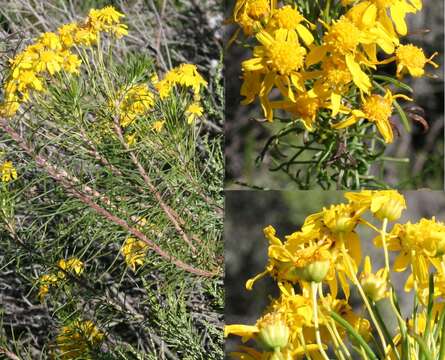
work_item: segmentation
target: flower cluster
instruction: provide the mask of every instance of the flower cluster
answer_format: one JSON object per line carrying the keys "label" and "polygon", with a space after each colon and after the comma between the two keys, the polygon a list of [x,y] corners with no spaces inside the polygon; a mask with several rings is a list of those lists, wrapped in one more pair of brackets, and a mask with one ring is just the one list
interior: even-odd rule
{"label": "flower cluster", "polygon": [[[122,127],[125,128],[132,124],[137,118],[146,114],[155,107],[155,102],[158,97],[162,102],[171,97],[176,86],[182,88],[191,90],[193,98],[190,103],[187,97],[181,94],[181,98],[185,98],[187,103],[185,113],[188,124],[192,124],[197,118],[203,115],[203,108],[200,102],[200,90],[208,84],[197,70],[196,65],[184,63],[168,71],[161,81],[156,73],[150,79],[154,89],[153,93],[147,84],[143,83],[126,86],[119,90],[109,104],[114,114],[119,117],[119,122]],[[166,120],[160,119],[153,122],[152,127],[153,131],[158,133],[163,130]],[[137,133],[133,133],[126,136],[126,142],[130,145],[136,143]]]}
{"label": "flower cluster", "polygon": [[[429,319],[429,327],[436,325],[445,300],[445,224],[432,219],[422,219],[417,223],[395,223],[391,230],[387,230],[389,223],[397,221],[406,207],[405,198],[395,190],[381,191],[368,191],[345,193],[347,203],[335,205],[307,217],[301,229],[287,236],[284,241],[280,240],[272,226],[265,227],[264,233],[269,242],[268,253],[268,263],[264,271],[246,282],[246,287],[249,291],[259,279],[267,275],[271,276],[277,283],[280,293],[279,297],[273,300],[262,317],[253,325],[228,325],[225,329],[225,336],[232,334],[242,337],[243,343],[253,339],[252,346],[244,346],[232,355],[239,359],[328,359],[327,353],[331,351],[340,359],[352,358],[344,342],[348,341],[369,355],[366,343],[371,340],[373,326],[381,339],[381,352],[387,359],[408,357],[396,357],[402,350],[400,344],[409,344],[409,351],[416,348],[416,337],[427,335],[425,319]],[[404,290],[413,294],[420,304],[411,318],[419,322],[410,333],[404,331],[403,321],[393,339],[388,339],[389,332],[375,304],[383,300],[391,303],[398,319],[404,318],[396,304],[397,297],[391,279],[391,271],[400,272],[410,269]],[[384,267],[373,273],[371,258],[367,256],[362,260],[361,237],[357,231],[359,226],[368,228],[377,233],[373,241],[377,248],[383,248]],[[354,312],[349,302],[352,285],[357,290],[369,315],[370,320]],[[389,252],[396,252],[397,256],[391,268],[389,260]],[[434,342],[431,337],[424,341]],[[347,334],[355,335],[348,339]],[[375,220],[369,220],[370,214]]]}
{"label": "flower cluster", "polygon": [[51,287],[55,287],[59,286],[62,281],[66,278],[66,273],[71,273],[74,275],[81,275],[84,270],[84,265],[82,261],[75,257],[72,257],[68,259],[62,259],[58,261],[57,265],[59,270],[51,273],[41,275],[39,278],[39,291],[38,295],[41,302],[43,302]]}
{"label": "flower cluster", "polygon": [[128,237],[125,241],[121,249],[121,252],[125,259],[126,264],[134,271],[136,270],[136,265],[144,265],[146,253],[148,249],[148,245],[144,242],[136,239],[132,237]]}
{"label": "flower cluster", "polygon": [[[373,75],[380,65],[397,62],[397,77],[401,78],[407,73],[414,77],[424,76],[426,64],[438,67],[432,60],[435,54],[428,58],[422,49],[411,44],[403,44],[400,39],[407,34],[406,15],[421,10],[422,0],[376,0],[341,1],[339,14],[335,19],[330,17],[329,7],[330,1],[326,1],[326,8],[319,18],[309,20],[304,17],[297,6],[288,5],[280,6],[276,0],[237,0],[233,13],[233,21],[238,24],[248,38],[254,38],[256,43],[252,57],[242,62],[242,78],[241,95],[245,97],[242,104],[250,104],[258,97],[267,121],[273,121],[275,110],[279,109],[286,112],[292,119],[301,121],[307,130],[315,131],[320,113],[328,114],[331,127],[338,129],[346,128],[362,120],[374,123],[387,144],[393,142],[393,132],[390,120],[393,110],[393,101],[398,98],[410,100],[406,95],[392,93],[390,89],[373,84]],[[377,58],[379,50],[386,54],[384,61]]]}
{"label": "flower cluster", "polygon": [[29,101],[33,91],[44,92],[48,81],[61,71],[71,74],[79,73],[81,58],[73,51],[80,46],[87,47],[96,44],[102,32],[111,34],[118,39],[127,34],[127,26],[119,22],[123,15],[110,6],[101,9],[91,9],[87,18],[82,23],[71,23],[63,25],[55,32],[48,32],[41,34],[35,42],[28,46],[20,53],[10,60],[11,71],[6,83],[4,98],[0,106],[0,116],[11,117],[15,115],[19,109],[21,104]]}
{"label": "flower cluster", "polygon": [[116,104],[110,104],[115,108],[115,112],[119,117],[119,122],[122,127],[128,127],[137,117],[142,115],[152,108],[154,104],[154,96],[146,84],[137,84],[121,90],[117,96]]}
{"label": "flower cluster", "polygon": [[103,340],[105,336],[96,326],[91,320],[85,320],[81,321],[77,320],[70,324],[62,327],[56,338],[57,347],[60,353],[60,359],[72,359],[85,358],[89,358],[90,349],[93,347],[97,347]]}
{"label": "flower cluster", "polygon": [[200,103],[200,93],[201,89],[207,86],[207,81],[198,73],[196,65],[190,64],[182,64],[166,73],[163,79],[159,80],[156,75],[151,79],[159,93],[160,98],[163,99],[167,98],[171,93],[174,87],[178,86],[191,89],[193,94],[193,102],[189,104],[186,110],[187,120],[189,124],[193,123],[196,118],[202,116],[203,112],[202,106]]}
{"label": "flower cluster", "polygon": [[12,162],[10,161],[4,161],[0,166],[0,177],[2,182],[6,183],[11,181],[17,179],[17,172]]}

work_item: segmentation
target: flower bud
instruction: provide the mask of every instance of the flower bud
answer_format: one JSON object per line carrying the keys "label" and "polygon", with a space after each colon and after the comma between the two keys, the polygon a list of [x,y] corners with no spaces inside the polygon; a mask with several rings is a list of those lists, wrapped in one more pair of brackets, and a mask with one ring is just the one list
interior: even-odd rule
{"label": "flower bud", "polygon": [[326,226],[334,233],[348,233],[352,231],[357,224],[357,220],[351,207],[347,205],[342,204],[340,205],[335,205],[331,206],[331,208],[324,210],[323,220]]}
{"label": "flower bud", "polygon": [[309,282],[314,282],[318,283],[322,281],[326,276],[329,270],[330,266],[330,261],[326,260],[321,261],[315,261],[306,265],[307,266],[297,268],[296,267],[294,271],[297,276],[303,280]]}
{"label": "flower bud", "polygon": [[385,278],[379,277],[373,274],[368,275],[363,277],[360,282],[364,292],[372,301],[376,302],[383,299],[387,296],[387,282]]}
{"label": "flower bud", "polygon": [[258,342],[261,344],[266,351],[272,351],[283,348],[287,346],[289,340],[290,332],[288,327],[286,323],[279,314],[275,314],[271,313],[264,316],[260,321],[258,325],[260,330],[257,337]]}

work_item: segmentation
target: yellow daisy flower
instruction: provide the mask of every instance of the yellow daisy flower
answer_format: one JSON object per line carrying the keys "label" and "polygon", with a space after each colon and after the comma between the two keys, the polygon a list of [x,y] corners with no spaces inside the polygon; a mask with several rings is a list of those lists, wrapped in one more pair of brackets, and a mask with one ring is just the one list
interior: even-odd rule
{"label": "yellow daisy flower", "polygon": [[342,129],[351,126],[356,123],[361,119],[365,119],[371,122],[375,123],[380,133],[383,137],[386,143],[392,143],[394,138],[392,127],[390,121],[393,111],[393,105],[394,99],[401,98],[411,101],[411,99],[405,95],[399,94],[393,95],[389,89],[387,89],[385,95],[373,94],[364,99],[360,110],[356,109],[351,111],[351,116],[340,122],[332,125],[333,128],[338,129]]}

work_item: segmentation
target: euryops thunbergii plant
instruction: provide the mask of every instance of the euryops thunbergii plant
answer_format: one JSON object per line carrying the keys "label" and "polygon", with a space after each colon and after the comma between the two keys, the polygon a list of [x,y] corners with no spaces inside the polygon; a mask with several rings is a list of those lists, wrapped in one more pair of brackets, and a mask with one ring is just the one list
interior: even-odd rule
{"label": "euryops thunbergii plant", "polygon": [[[62,25],[53,32],[44,33],[10,59],[5,74],[0,113],[2,152],[0,160],[1,197],[0,234],[3,259],[28,281],[30,294],[51,312],[51,321],[40,356],[67,359],[182,358],[186,359],[217,358],[222,354],[222,304],[221,271],[222,182],[221,124],[210,122],[207,110],[215,118],[219,110],[209,96],[222,97],[222,92],[216,85],[211,95],[207,83],[195,64],[183,63],[163,71],[155,64],[158,59],[134,53],[117,60],[113,54],[114,47],[128,35],[128,27],[120,21],[125,16],[110,5],[102,9],[91,9],[85,21]],[[17,339],[15,351],[5,352],[2,337],[0,352],[33,357]]]}
{"label": "euryops thunbergii plant", "polygon": [[[399,101],[410,102],[413,95],[407,96],[401,92],[412,92],[411,88],[401,81],[407,76],[418,78],[426,75],[429,70],[438,66],[432,59],[437,53],[426,55],[422,49],[403,40],[408,32],[406,18],[422,9],[422,0],[331,0],[317,1],[237,0],[233,12],[232,21],[240,26],[230,41],[242,38],[239,42],[253,49],[250,58],[242,62],[242,86],[240,92],[244,99],[241,104],[248,105],[259,99],[264,117],[269,122],[281,122],[281,126],[270,126],[275,133],[269,140],[259,158],[263,159],[267,152],[273,158],[272,169],[285,171],[299,187],[308,189],[317,184],[328,189],[333,184],[346,189],[370,186],[385,186],[369,173],[371,165],[380,161],[386,146],[394,141],[394,127],[399,128],[391,117],[396,111],[406,130],[411,131],[410,119],[426,122],[415,110],[404,111]],[[395,76],[390,76],[381,70],[385,64],[396,64]]]}
{"label": "euryops thunbergii plant", "polygon": [[[264,233],[269,242],[267,266],[264,271],[246,282],[246,287],[249,291],[262,277],[271,276],[277,284],[280,292],[279,298],[272,299],[263,316],[253,325],[227,325],[224,334],[240,336],[245,345],[232,354],[233,358],[247,360],[343,359],[440,360],[445,358],[445,313],[444,309],[445,289],[443,285],[445,280],[445,224],[434,219],[422,219],[416,223],[401,223],[397,222],[406,206],[405,198],[395,190],[349,192],[344,195],[349,202],[331,206],[307,217],[301,229],[280,240],[272,226],[265,227]],[[362,256],[361,245],[366,241],[372,241],[384,259],[384,267],[380,269],[373,268],[370,256]],[[409,275],[404,286],[404,293],[396,293],[393,280],[394,272],[408,271]],[[411,315],[404,314],[399,307],[399,298],[411,295],[415,301]],[[350,300],[351,289],[357,290],[361,300],[362,310],[354,312]],[[369,228],[374,234],[373,238],[365,238],[359,235],[359,227]],[[382,303],[390,304],[391,311],[382,316]],[[396,329],[391,329],[391,317],[397,319]],[[390,264],[390,254],[395,254],[395,261]]]}

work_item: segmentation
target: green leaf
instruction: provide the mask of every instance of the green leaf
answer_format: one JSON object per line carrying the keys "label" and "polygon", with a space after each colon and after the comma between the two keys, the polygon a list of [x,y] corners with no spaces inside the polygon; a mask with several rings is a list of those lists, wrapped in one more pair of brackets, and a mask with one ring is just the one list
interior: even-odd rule
{"label": "green leaf", "polygon": [[378,360],[378,358],[370,347],[360,334],[358,334],[356,330],[345,320],[338,314],[336,312],[332,311],[331,310],[330,315],[330,316],[346,330],[351,337],[355,340],[362,346],[364,350],[371,360]]}
{"label": "green leaf", "polygon": [[373,75],[373,79],[381,80],[392,84],[400,88],[410,92],[412,93],[413,91],[413,89],[408,85],[398,80],[388,76],[380,75]]}

